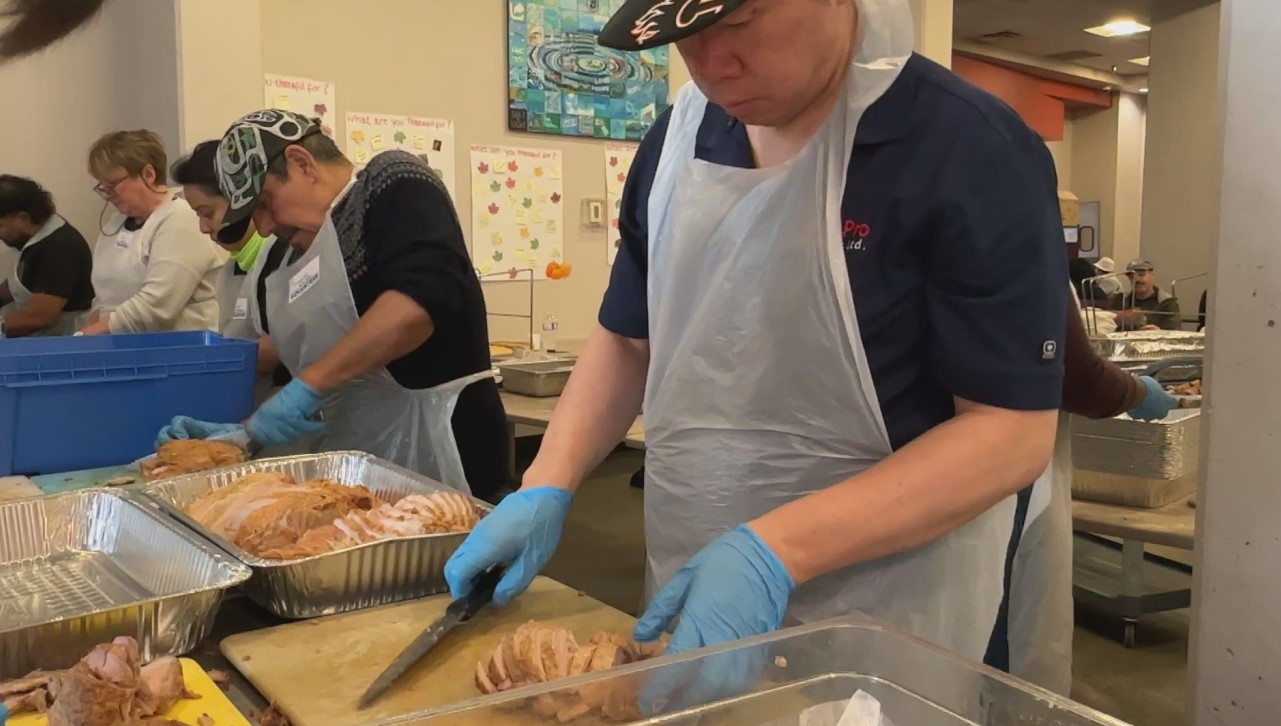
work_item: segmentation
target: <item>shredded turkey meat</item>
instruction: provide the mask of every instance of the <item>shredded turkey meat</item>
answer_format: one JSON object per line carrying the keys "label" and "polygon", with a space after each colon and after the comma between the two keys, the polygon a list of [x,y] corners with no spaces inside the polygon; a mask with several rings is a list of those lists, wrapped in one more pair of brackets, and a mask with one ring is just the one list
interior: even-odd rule
{"label": "shredded turkey meat", "polygon": [[144,461],[141,466],[144,479],[151,481],[210,470],[243,462],[247,459],[244,450],[237,446],[226,442],[199,440],[172,440],[160,446],[155,457]]}
{"label": "shredded turkey meat", "polygon": [[260,556],[269,559],[292,560],[340,550],[379,540],[435,534],[469,532],[479,520],[479,513],[467,496],[452,492],[437,492],[430,495],[409,495],[394,504],[384,504],[370,511],[356,510],[334,520],[332,524],[313,529],[302,536],[291,546],[265,551]]}
{"label": "shredded turkey meat", "polygon": [[210,491],[188,506],[185,512],[208,529],[252,554],[259,555],[267,551],[291,546],[309,530],[329,524],[352,511],[372,509],[384,503],[362,486],[347,487],[328,480],[300,482],[282,473],[267,472],[249,475],[230,485]]}
{"label": "shredded turkey meat", "polygon": [[[586,645],[579,645],[567,629],[530,621],[502,639],[488,660],[477,664],[475,679],[481,693],[490,694],[578,675],[597,672],[661,655],[665,647],[663,643],[639,644],[617,633],[597,632]],[[636,704],[636,690],[631,684],[607,682],[537,696],[529,705],[539,715],[565,724],[598,711],[604,718],[615,721],[629,721],[640,717]]]}
{"label": "shredded turkey meat", "polygon": [[133,638],[119,637],[109,644],[99,645],[71,668],[61,671],[32,673],[26,677],[0,684],[0,693],[13,715],[28,712],[46,713],[49,726],[143,726],[165,722],[155,717],[166,712],[182,698],[199,698],[186,690],[179,660],[167,656],[140,668],[138,646]]}

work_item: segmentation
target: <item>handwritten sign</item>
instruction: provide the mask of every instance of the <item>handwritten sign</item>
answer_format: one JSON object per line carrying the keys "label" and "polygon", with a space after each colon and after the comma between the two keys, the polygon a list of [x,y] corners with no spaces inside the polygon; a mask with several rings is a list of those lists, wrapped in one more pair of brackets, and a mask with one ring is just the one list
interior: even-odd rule
{"label": "handwritten sign", "polygon": [[311,79],[270,74],[264,74],[264,96],[267,107],[275,109],[286,110],[320,119],[324,133],[332,138],[336,138],[336,92],[335,85],[329,82]]}

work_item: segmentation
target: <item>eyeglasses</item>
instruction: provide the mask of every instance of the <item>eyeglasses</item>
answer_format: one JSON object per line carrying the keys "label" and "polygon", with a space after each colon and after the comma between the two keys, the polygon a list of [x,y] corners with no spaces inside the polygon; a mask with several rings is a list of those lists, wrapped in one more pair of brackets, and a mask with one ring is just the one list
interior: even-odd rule
{"label": "eyeglasses", "polygon": [[115,181],[96,184],[92,189],[97,194],[103,199],[107,199],[114,195],[119,185],[131,177],[127,175]]}

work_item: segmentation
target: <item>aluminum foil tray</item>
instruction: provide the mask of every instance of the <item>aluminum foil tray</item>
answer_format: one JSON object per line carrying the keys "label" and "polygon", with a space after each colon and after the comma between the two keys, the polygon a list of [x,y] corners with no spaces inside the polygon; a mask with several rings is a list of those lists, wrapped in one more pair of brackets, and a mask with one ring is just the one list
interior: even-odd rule
{"label": "aluminum foil tray", "polygon": [[1203,332],[1178,331],[1137,331],[1093,336],[1089,339],[1098,355],[1116,363],[1141,362],[1151,362],[1176,357],[1200,357],[1204,355],[1205,347],[1205,336]]}
{"label": "aluminum foil tray", "polygon": [[[465,538],[465,534],[439,534],[369,543],[350,549],[292,561],[269,560],[256,557],[202,527],[182,511],[206,492],[232,484],[250,473],[283,472],[300,481],[325,478],[347,486],[362,485],[389,502],[410,494],[426,494],[446,488],[429,478],[361,452],[331,452],[321,454],[265,459],[148,484],[140,490],[173,517],[215,543],[253,569],[253,577],[242,588],[250,598],[279,617],[300,619],[322,616],[438,594],[448,589],[443,574],[444,564]],[[478,500],[472,501],[485,514],[493,507]]]}
{"label": "aluminum foil tray", "polygon": [[416,725],[427,726],[544,726],[559,721],[539,716],[535,709],[550,699],[580,702],[584,693],[616,702],[633,703],[651,683],[666,684],[660,692],[668,704],[662,713],[613,720],[592,712],[573,723],[660,726],[802,726],[801,714],[811,708],[847,701],[860,689],[879,700],[884,717],[898,726],[974,726],[1027,724],[1041,726],[1124,726],[1122,722],[863,618],[848,618],[782,630],[772,634],[533,687],[517,689],[366,726]]}
{"label": "aluminum foil tray", "polygon": [[1072,443],[1073,463],[1076,468],[1146,479],[1171,480],[1197,473],[1199,458],[1200,409],[1182,409],[1170,413],[1165,419],[1153,422],[1137,421],[1124,415],[1108,419],[1093,420],[1080,417],[1072,417]]}
{"label": "aluminum foil tray", "polygon": [[131,495],[116,490],[92,489],[68,494],[0,503],[0,680],[22,676],[35,669],[68,668],[96,646],[122,634],[137,638],[143,660],[185,653],[195,648],[208,634],[224,591],[249,579],[251,570]]}

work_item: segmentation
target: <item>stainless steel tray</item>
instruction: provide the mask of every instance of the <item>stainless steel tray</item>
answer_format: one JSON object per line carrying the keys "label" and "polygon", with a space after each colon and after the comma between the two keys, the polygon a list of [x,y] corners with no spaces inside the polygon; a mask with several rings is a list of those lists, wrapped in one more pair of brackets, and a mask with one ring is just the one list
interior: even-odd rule
{"label": "stainless steel tray", "polygon": [[[531,709],[531,702],[548,695],[572,695],[587,686],[600,695],[602,687],[634,698],[648,683],[658,680],[677,686],[669,712],[647,718],[612,722],[594,713],[572,723],[685,726],[798,726],[800,714],[809,707],[850,699],[860,688],[881,702],[882,713],[897,726],[974,726],[1026,724],[1041,726],[1124,726],[1122,722],[869,620],[853,617],[782,630],[772,634],[622,667],[601,673],[511,691],[376,723],[433,726],[513,726],[557,723],[556,719],[541,718]],[[681,689],[701,687],[695,695]]]}
{"label": "stainless steel tray", "polygon": [[497,366],[502,379],[503,388],[514,393],[536,397],[546,397],[559,396],[563,391],[572,371],[575,361],[571,359],[547,361],[502,363]]}
{"label": "stainless steel tray", "polygon": [[[140,490],[176,519],[220,546],[253,569],[253,577],[242,588],[251,599],[283,618],[310,618],[428,596],[448,590],[443,574],[444,564],[465,538],[465,534],[441,534],[374,542],[346,550],[298,560],[282,561],[258,558],[202,527],[182,510],[208,491],[228,486],[250,473],[281,472],[300,480],[326,478],[346,486],[363,485],[389,502],[410,494],[426,494],[446,488],[431,479],[365,453],[347,451],[259,460],[207,472],[154,482]],[[492,510],[491,505],[473,499],[483,513]]]}
{"label": "stainless steel tray", "polygon": [[1181,409],[1172,412],[1164,419],[1151,422],[1134,420],[1124,415],[1113,418],[1095,420],[1072,416],[1072,449],[1074,466],[1081,469],[1155,480],[1172,480],[1197,473],[1199,460],[1200,409]]}
{"label": "stainless steel tray", "polygon": [[0,503],[0,680],[21,676],[33,670],[64,668],[73,664],[96,646],[122,634],[137,638],[143,659],[187,653],[207,636],[224,591],[249,579],[251,570],[129,494],[115,490],[93,489],[69,494]]}

